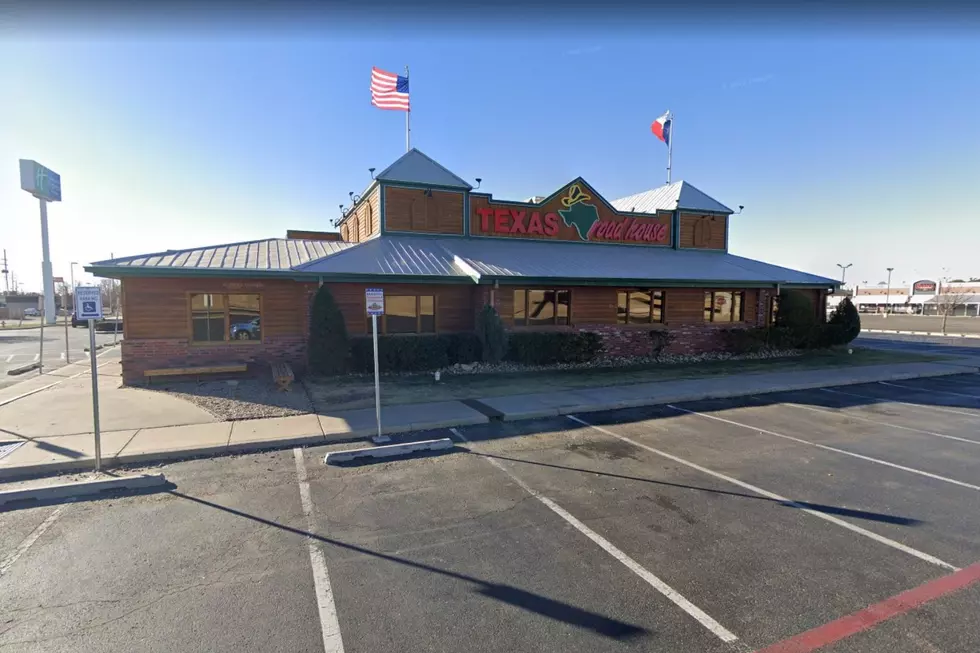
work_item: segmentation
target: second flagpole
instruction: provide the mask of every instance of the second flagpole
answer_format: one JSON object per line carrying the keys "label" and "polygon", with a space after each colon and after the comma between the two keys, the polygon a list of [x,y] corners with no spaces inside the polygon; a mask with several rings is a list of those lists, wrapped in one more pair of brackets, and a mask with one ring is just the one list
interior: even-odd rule
{"label": "second flagpole", "polygon": [[[406,152],[410,151],[411,147],[410,142],[410,115],[411,111],[410,106],[406,111]],[[406,81],[409,77],[409,68],[406,64],[405,73]]]}
{"label": "second flagpole", "polygon": [[668,145],[667,181],[667,185],[671,183],[672,148],[674,132],[672,115],[668,109],[667,114],[667,122],[669,123],[668,138],[667,147]]}

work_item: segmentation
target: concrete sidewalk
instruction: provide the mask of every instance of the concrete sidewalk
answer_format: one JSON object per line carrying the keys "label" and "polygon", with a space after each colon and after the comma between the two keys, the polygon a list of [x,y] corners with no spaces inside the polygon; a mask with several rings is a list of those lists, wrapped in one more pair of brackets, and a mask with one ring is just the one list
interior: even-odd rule
{"label": "concrete sidewalk", "polygon": [[[541,393],[529,395],[391,406],[382,408],[383,433],[391,434],[484,423],[492,419],[512,420],[715,398],[723,398],[811,388],[980,372],[977,360],[964,359],[940,363],[911,363],[786,372],[761,373],[603,387],[583,390]],[[365,439],[376,433],[374,409],[358,409],[331,413],[236,421],[210,421],[173,426],[109,429],[101,434],[103,466],[156,462],[205,455],[221,455],[300,445],[316,445],[337,441]],[[19,435],[4,425],[0,430],[0,480],[86,470],[94,467],[94,435],[90,433],[42,436]],[[6,445],[17,447],[5,455],[1,453]]]}

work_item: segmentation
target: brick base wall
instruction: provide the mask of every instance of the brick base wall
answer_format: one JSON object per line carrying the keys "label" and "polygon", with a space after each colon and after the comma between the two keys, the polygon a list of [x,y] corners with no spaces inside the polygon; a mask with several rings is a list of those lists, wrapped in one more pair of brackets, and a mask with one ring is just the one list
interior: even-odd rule
{"label": "brick base wall", "polygon": [[598,325],[576,325],[576,330],[580,332],[594,332],[599,334],[603,343],[603,354],[612,357],[647,356],[652,354],[652,342],[649,334],[650,328],[628,327],[621,325],[596,324]]}
{"label": "brick base wall", "polygon": [[130,384],[142,381],[144,370],[161,368],[201,366],[216,364],[248,363],[251,372],[255,372],[279,360],[290,363],[297,375],[302,374],[306,364],[306,339],[302,336],[266,336],[260,344],[251,342],[191,346],[186,339],[155,339],[123,340],[121,349],[123,379],[124,383]]}

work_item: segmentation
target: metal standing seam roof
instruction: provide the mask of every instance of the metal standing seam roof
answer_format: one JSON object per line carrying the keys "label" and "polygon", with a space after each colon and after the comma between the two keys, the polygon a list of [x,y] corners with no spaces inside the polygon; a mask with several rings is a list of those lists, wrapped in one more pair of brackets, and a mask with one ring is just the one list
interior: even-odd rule
{"label": "metal standing seam roof", "polygon": [[90,266],[126,268],[198,270],[241,270],[288,271],[305,263],[332,255],[354,246],[354,244],[336,241],[273,238],[205,247],[169,251],[93,262]]}
{"label": "metal standing seam roof", "polygon": [[402,182],[461,188],[468,190],[473,189],[470,184],[446,168],[417,149],[413,148],[380,173],[376,175],[375,179],[383,181],[396,182]]}
{"label": "metal standing seam roof", "polygon": [[614,208],[620,211],[632,211],[646,213],[654,213],[659,210],[673,210],[677,209],[723,213],[734,213],[731,209],[701,191],[686,181],[681,180],[663,186],[612,201],[610,203]]}
{"label": "metal standing seam roof", "polygon": [[672,282],[698,281],[727,283],[748,282],[753,283],[810,285],[836,287],[839,281],[717,251],[689,250],[608,244],[575,244],[524,239],[454,238],[435,236],[384,236],[357,245],[339,254],[299,266],[296,271],[321,275],[413,275],[476,280],[481,277],[502,279],[547,278],[584,281],[621,279]]}

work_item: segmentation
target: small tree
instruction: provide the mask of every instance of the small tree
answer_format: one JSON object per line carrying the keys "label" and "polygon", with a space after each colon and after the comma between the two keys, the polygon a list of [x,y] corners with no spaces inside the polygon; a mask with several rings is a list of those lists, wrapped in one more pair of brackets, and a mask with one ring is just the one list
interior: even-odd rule
{"label": "small tree", "polygon": [[327,286],[321,285],[314,298],[311,310],[308,349],[308,357],[309,367],[312,372],[320,374],[339,374],[346,370],[350,349],[344,318]]}
{"label": "small tree", "polygon": [[482,346],[482,360],[489,363],[499,363],[507,353],[507,335],[502,322],[496,310],[491,305],[485,305],[482,310],[478,313],[476,321],[476,332]]}
{"label": "small tree", "polygon": [[957,288],[953,288],[944,284],[936,298],[938,314],[942,316],[942,333],[945,334],[947,329],[947,320],[949,316],[953,315],[955,310],[959,307],[964,305],[971,293],[966,293]]}
{"label": "small tree", "polygon": [[860,334],[861,326],[859,313],[848,297],[844,297],[834,310],[828,322],[831,335],[829,336],[830,344],[846,344],[852,341]]}

